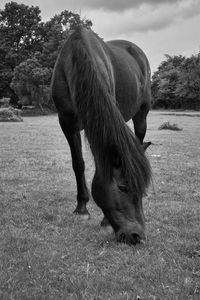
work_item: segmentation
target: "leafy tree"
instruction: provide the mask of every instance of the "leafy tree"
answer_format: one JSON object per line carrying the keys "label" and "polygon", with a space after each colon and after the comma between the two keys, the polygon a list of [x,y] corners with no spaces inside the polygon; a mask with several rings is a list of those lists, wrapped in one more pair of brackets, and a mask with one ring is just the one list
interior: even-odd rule
{"label": "leafy tree", "polygon": [[42,43],[41,34],[41,26],[42,26],[40,14],[41,12],[38,6],[27,6],[23,4],[19,4],[15,2],[10,2],[5,5],[5,9],[0,11],[0,27],[1,33],[4,43],[6,50],[10,49],[10,51],[6,51],[6,61],[11,62],[10,66],[14,67],[25,58],[29,57],[37,50],[41,50]]}
{"label": "leafy tree", "polygon": [[51,76],[51,70],[47,68],[42,66],[38,61],[39,60],[35,59],[28,59],[17,66],[14,71],[14,75],[12,81],[11,86],[21,101],[23,105],[33,105],[42,109],[43,105],[49,104],[49,93],[48,89],[49,85],[49,81]]}
{"label": "leafy tree", "polygon": [[0,47],[0,97],[5,96],[11,95],[10,84],[15,66],[21,62],[29,57],[31,57],[36,50],[38,51],[42,49],[42,36],[41,38],[42,25],[39,7],[27,6],[23,4],[19,4],[15,2],[11,2],[6,4],[4,10],[0,10],[0,38],[1,42]]}
{"label": "leafy tree", "polygon": [[[92,27],[92,22],[88,20],[81,20],[79,15],[66,10],[55,16],[45,23],[41,22],[40,11],[39,7],[28,6],[14,2],[10,2],[5,5],[5,9],[0,11],[0,37],[1,41],[0,50],[0,97],[14,94],[13,89],[19,98],[27,99],[29,103],[34,102],[36,106],[44,102],[44,96],[48,94],[48,87],[50,83],[51,74],[59,51],[66,38],[74,27],[80,24],[88,28]],[[14,73],[13,80],[11,79]],[[40,97],[40,100],[36,100]],[[14,101],[16,102],[17,97]]]}
{"label": "leafy tree", "polygon": [[[79,15],[68,11],[64,11],[60,14],[55,16],[49,21],[43,24],[43,39],[42,50],[35,52],[33,60],[28,59],[21,64],[15,68],[13,80],[11,86],[13,87],[17,94],[24,104],[28,104],[27,103],[42,107],[41,105],[46,104],[53,105],[49,98],[49,88],[52,71],[59,51],[67,37],[73,29],[77,24],[81,24],[89,29],[92,25],[91,21],[87,20],[81,21]],[[40,99],[37,103],[36,99]]]}
{"label": "leafy tree", "polygon": [[179,56],[175,56],[165,55],[166,59],[166,60],[161,63],[158,68],[158,71],[155,72],[152,77],[152,85],[151,87],[152,89],[153,107],[175,108],[179,108],[181,104],[179,98],[175,96],[176,85],[178,80],[179,72],[179,67],[181,64],[185,59],[185,57],[180,55]]}
{"label": "leafy tree", "polygon": [[175,92],[175,96],[181,98],[182,102],[186,108],[200,109],[200,53],[196,54],[198,55],[193,55],[190,57],[185,59],[181,64],[179,68],[179,74]]}
{"label": "leafy tree", "polygon": [[179,108],[200,109],[200,53],[197,55],[193,55],[187,58],[181,55],[177,56],[172,56],[166,55],[166,60],[162,62],[158,68],[158,71],[155,72],[152,77],[152,89],[153,107],[175,108]]}

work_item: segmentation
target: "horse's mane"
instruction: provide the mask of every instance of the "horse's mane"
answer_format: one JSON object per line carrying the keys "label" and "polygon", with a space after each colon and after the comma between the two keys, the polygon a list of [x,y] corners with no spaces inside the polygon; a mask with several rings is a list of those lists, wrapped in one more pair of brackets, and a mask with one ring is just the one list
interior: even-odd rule
{"label": "horse's mane", "polygon": [[[151,171],[149,163],[140,144],[129,128],[126,124],[117,106],[114,91],[114,83],[111,77],[112,73],[112,65],[109,63],[110,59],[106,57],[109,51],[108,47],[96,34],[81,27],[78,27],[68,40],[68,49],[71,49],[71,53],[68,57],[67,66],[70,69],[68,81],[69,88],[74,102],[77,108],[79,116],[85,130],[85,133],[95,160],[96,167],[105,179],[112,177],[113,161],[113,152],[118,155],[121,162],[122,171],[131,188],[136,195],[142,196],[145,192],[150,180],[151,175]],[[95,57],[95,52],[97,48],[101,59],[101,63]]]}

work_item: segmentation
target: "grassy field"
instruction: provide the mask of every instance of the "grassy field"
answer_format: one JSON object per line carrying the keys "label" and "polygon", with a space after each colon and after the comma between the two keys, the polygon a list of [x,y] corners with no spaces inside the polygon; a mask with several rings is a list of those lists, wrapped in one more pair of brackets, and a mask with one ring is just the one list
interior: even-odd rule
{"label": "grassy field", "polygon": [[[88,207],[92,217],[87,221],[82,221],[72,213],[75,207],[76,192],[74,175],[71,166],[71,159],[68,145],[58,125],[57,116],[24,117],[24,123],[0,123],[0,285],[0,300],[26,300],[30,299],[101,300],[142,300],[146,299],[159,300],[168,300],[200,299],[200,184],[199,180],[200,168],[200,113],[154,111],[149,114],[146,141],[152,141],[153,145],[148,149],[147,154],[151,162],[153,173],[153,181],[147,196],[144,200],[144,207],[146,219],[147,242],[143,245],[131,246],[117,243],[113,234],[102,231],[99,226],[102,216],[101,212],[91,199]],[[88,184],[91,184],[94,168],[92,157],[87,146],[84,146],[84,155],[86,163],[86,173]],[[159,125],[168,121],[184,129],[181,131],[158,130]]]}

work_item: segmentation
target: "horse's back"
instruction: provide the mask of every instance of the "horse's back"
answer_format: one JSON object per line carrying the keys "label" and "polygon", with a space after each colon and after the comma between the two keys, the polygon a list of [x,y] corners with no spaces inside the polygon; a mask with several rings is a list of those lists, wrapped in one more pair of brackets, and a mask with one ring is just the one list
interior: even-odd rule
{"label": "horse's back", "polygon": [[149,63],[143,51],[136,45],[128,41],[120,40],[114,40],[106,43],[109,49],[109,53],[112,63],[114,71],[115,81],[116,99],[119,105],[121,111],[126,121],[135,115],[142,105],[150,106],[150,97],[146,96],[149,95],[150,83],[150,70]]}
{"label": "horse's back", "polygon": [[120,51],[120,49],[131,55],[135,60],[139,66],[143,76],[146,76],[148,71],[149,72],[150,72],[150,68],[149,63],[145,54],[142,50],[141,48],[140,48],[135,44],[129,41],[123,40],[114,40],[112,41],[107,42],[107,43],[112,50],[116,53],[119,51]]}

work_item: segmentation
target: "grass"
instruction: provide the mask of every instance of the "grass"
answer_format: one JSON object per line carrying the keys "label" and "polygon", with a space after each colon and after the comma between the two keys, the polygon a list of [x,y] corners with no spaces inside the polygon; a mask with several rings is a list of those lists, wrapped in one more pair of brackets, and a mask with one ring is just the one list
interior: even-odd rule
{"label": "grass", "polygon": [[[153,170],[153,183],[144,202],[147,232],[147,240],[145,245],[129,246],[125,244],[118,244],[112,234],[107,234],[100,229],[101,212],[91,199],[89,208],[92,218],[88,221],[82,221],[71,213],[75,207],[76,192],[74,175],[71,166],[71,159],[68,146],[60,130],[56,116],[24,117],[24,123],[1,123],[0,128],[1,173],[0,180],[0,299],[43,299],[118,300],[137,299],[168,300],[200,299],[200,237],[199,233],[200,215],[200,194],[199,183],[200,165],[199,114],[189,116],[172,113],[166,116],[170,122],[177,122],[183,131],[158,130],[159,125],[167,120],[164,112],[154,111],[149,114],[146,140],[152,141],[153,145],[147,151]],[[88,148],[83,146],[86,165],[86,176],[90,186],[94,170],[93,160]]]}

